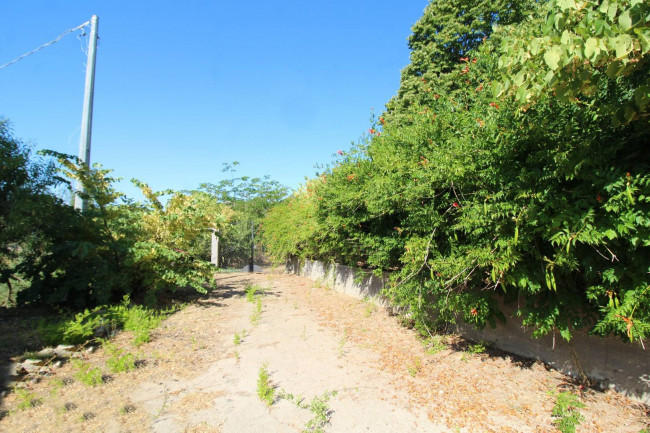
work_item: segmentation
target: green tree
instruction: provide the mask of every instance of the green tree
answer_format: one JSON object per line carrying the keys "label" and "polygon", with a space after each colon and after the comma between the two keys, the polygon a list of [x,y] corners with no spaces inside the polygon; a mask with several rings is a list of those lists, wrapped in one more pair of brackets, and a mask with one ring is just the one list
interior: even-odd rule
{"label": "green tree", "polygon": [[440,0],[432,0],[425,9],[423,15],[412,28],[413,33],[408,40],[411,62],[402,70],[400,86],[396,96],[387,103],[387,110],[384,121],[405,121],[404,116],[413,106],[425,106],[440,94],[432,91],[432,83],[453,86],[456,81],[445,77],[467,58],[477,48],[492,34],[495,26],[505,26],[523,21],[536,7],[537,2],[533,0],[462,0],[458,1]]}
{"label": "green tree", "polygon": [[240,267],[249,262],[251,247],[251,227],[257,228],[264,217],[271,207],[280,202],[287,196],[288,188],[267,176],[261,177],[235,176],[236,171],[235,167],[240,164],[236,162],[230,164],[224,164],[223,172],[231,177],[214,184],[206,183],[201,185],[200,190],[206,192],[235,211],[227,231],[221,233],[222,265],[226,267]]}
{"label": "green tree", "polygon": [[10,303],[14,294],[13,288],[16,282],[21,282],[22,278],[19,271],[20,257],[28,251],[38,247],[38,240],[43,229],[42,218],[52,206],[57,206],[58,199],[49,194],[49,189],[55,187],[58,181],[53,177],[53,165],[34,158],[28,147],[12,136],[8,122],[3,119],[0,124],[0,285],[7,288],[7,298],[4,303]]}

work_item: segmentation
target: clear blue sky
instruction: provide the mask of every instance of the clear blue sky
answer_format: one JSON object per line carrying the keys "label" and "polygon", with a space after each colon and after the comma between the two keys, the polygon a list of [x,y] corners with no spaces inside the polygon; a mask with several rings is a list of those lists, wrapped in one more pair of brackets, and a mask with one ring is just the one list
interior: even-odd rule
{"label": "clear blue sky", "polygon": [[[239,160],[239,175],[268,176],[294,189],[317,171],[313,165],[327,163],[338,149],[346,149],[368,129],[372,106],[378,115],[399,87],[400,70],[410,62],[406,38],[427,4],[427,0],[333,0],[326,2],[287,0],[265,1],[191,1],[3,0],[0,4],[0,64],[4,64],[98,14],[100,39],[98,51],[91,160],[113,170],[115,176],[125,178],[118,188],[137,199],[136,189],[127,181],[135,177],[150,184],[155,189],[192,189],[204,182],[215,183],[222,179],[221,164]],[[0,71],[0,117],[12,121],[14,135],[38,149],[46,148],[77,155],[78,149],[86,59],[82,49],[88,39],[80,40],[78,30],[55,44]]]}

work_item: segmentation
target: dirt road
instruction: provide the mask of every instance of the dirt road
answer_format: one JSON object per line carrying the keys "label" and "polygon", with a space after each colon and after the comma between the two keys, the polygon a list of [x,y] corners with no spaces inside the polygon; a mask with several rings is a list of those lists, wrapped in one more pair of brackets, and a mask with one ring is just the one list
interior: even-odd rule
{"label": "dirt road", "polygon": [[[582,390],[542,364],[493,351],[455,337],[424,346],[414,332],[400,325],[399,320],[368,302],[352,299],[301,277],[277,274],[221,274],[218,278],[219,289],[168,318],[155,333],[153,341],[136,350],[137,357],[143,361],[140,369],[112,376],[111,381],[94,388],[64,379],[73,376],[73,367],[67,364],[39,383],[31,385],[33,394],[41,396],[42,404],[23,410],[14,410],[0,421],[0,431],[205,432],[255,433],[260,432],[556,432],[551,413],[559,391],[581,392],[583,422],[577,432],[640,432],[649,422],[647,408],[614,393]],[[273,405],[268,406],[259,398],[257,388],[266,368],[269,386],[274,389]],[[86,355],[87,361],[101,367],[107,355],[102,350]],[[251,284],[259,288],[257,297],[250,303],[244,290]],[[128,349],[128,334],[118,335],[115,344]],[[10,409],[19,402],[13,394],[4,403]]]}

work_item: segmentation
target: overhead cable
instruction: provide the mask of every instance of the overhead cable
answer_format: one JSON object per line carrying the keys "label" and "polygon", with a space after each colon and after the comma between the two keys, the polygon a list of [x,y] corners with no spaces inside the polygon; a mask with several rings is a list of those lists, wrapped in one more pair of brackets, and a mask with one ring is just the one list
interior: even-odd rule
{"label": "overhead cable", "polygon": [[62,39],[66,35],[77,30],[81,29],[90,24],[90,21],[88,21],[74,28],[67,30],[60,35],[55,39],[40,46],[31,51],[24,54],[9,62],[5,64],[0,66],[0,70],[5,68],[41,50],[42,49],[55,43]]}

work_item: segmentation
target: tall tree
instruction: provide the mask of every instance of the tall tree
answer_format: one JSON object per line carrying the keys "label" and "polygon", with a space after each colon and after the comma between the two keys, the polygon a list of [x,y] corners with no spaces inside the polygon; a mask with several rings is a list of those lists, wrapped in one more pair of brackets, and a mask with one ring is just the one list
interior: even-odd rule
{"label": "tall tree", "polygon": [[413,33],[408,40],[408,45],[411,51],[411,63],[402,70],[400,87],[397,94],[387,103],[386,121],[403,121],[404,114],[411,106],[427,105],[427,101],[436,95],[432,91],[432,82],[437,86],[454,83],[446,83],[445,77],[473,50],[492,34],[495,25],[506,25],[521,22],[535,9],[537,2],[533,0],[432,0],[425,9],[423,15],[412,29]]}

